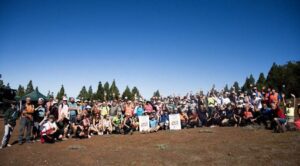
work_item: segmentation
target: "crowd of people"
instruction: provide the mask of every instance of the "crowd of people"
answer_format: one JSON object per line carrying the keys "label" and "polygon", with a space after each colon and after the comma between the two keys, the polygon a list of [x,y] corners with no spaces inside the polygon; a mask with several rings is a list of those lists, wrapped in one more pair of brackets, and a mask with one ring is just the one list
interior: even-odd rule
{"label": "crowd of people", "polygon": [[[18,109],[16,102],[11,102],[11,108],[5,112],[4,120],[5,122],[5,131],[1,147],[2,148],[9,146],[9,139],[16,124],[17,118],[19,120],[18,142],[21,146],[24,142],[29,143],[40,141],[43,143],[53,143],[57,141],[62,141],[74,138],[78,139],[89,138],[98,135],[121,134],[132,134],[136,131],[139,131],[139,116],[148,115],[150,129],[142,133],[156,132],[160,130],[169,130],[169,114],[179,114],[182,129],[186,128],[205,127],[217,127],[224,126],[241,127],[249,125],[259,125],[276,132],[282,132],[295,129],[295,117],[300,116],[300,107],[296,102],[296,97],[291,93],[292,99],[287,102],[283,93],[278,93],[275,89],[267,88],[263,88],[259,91],[255,86],[250,90],[245,92],[232,90],[232,92],[211,90],[207,95],[200,93],[194,94],[190,93],[185,96],[154,97],[147,101],[141,98],[134,100],[92,101],[82,101],[74,98],[63,97],[62,101],[58,101],[51,96],[47,102],[41,97],[35,105],[28,96],[24,105]],[[25,132],[25,139],[23,138]]]}

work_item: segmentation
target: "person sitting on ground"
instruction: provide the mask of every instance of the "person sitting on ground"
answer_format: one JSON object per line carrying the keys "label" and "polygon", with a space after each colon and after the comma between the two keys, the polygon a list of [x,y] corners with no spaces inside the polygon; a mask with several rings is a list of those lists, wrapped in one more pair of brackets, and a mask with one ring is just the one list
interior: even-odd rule
{"label": "person sitting on ground", "polygon": [[243,118],[245,122],[244,121],[245,125],[252,124],[254,124],[252,122],[254,121],[252,111],[251,113],[249,104],[246,104],[245,107],[244,115]]}
{"label": "person sitting on ground", "polygon": [[54,118],[56,118],[52,115],[50,115],[47,122],[43,124],[42,129],[43,127],[41,134],[41,143],[54,143],[56,139],[60,138],[59,137],[58,127],[57,126]]}
{"label": "person sitting on ground", "polygon": [[157,132],[159,130],[160,126],[159,127],[158,122],[155,115],[153,114],[150,115],[149,123],[150,129],[150,133],[155,132]]}
{"label": "person sitting on ground", "polygon": [[287,120],[286,122],[286,117],[282,109],[281,110],[277,104],[279,103],[271,103],[271,108],[273,113],[274,119],[274,120],[276,123],[275,127],[274,128],[274,132],[282,132],[286,131],[286,127],[285,127]]}
{"label": "person sitting on ground", "polygon": [[83,133],[84,133],[83,137],[86,138],[90,138],[91,136],[89,135],[90,131],[90,118],[88,113],[87,112],[83,112],[83,117],[82,121]]}
{"label": "person sitting on ground", "polygon": [[100,113],[98,113],[94,115],[92,119],[92,123],[90,127],[90,130],[91,134],[95,134],[100,135],[100,131],[103,131],[102,130],[102,129],[100,130],[100,123],[101,120]]}
{"label": "person sitting on ground", "polygon": [[287,121],[288,125],[286,125],[290,128],[292,128],[294,125],[295,120],[295,116],[294,113],[295,115],[296,102],[296,98],[294,94],[291,94],[291,95],[293,98],[294,105],[291,100],[286,104],[285,100],[285,96],[283,95],[282,94],[284,104],[286,107],[286,113]]}
{"label": "person sitting on ground", "polygon": [[130,114],[125,114],[125,118],[124,118],[122,123],[122,127],[124,134],[129,134],[127,133],[133,134],[132,126],[132,122]]}
{"label": "person sitting on ground", "polygon": [[180,116],[181,126],[182,129],[186,128],[188,124],[188,115],[187,117],[186,113],[182,112],[180,108],[178,111]]}
{"label": "person sitting on ground", "polygon": [[77,115],[75,123],[74,122],[71,126],[74,136],[74,137],[81,138],[84,136],[83,129],[82,117],[81,115]]}
{"label": "person sitting on ground", "polygon": [[108,115],[104,115],[103,120],[103,134],[107,134],[107,135],[112,133],[112,124],[110,119]]}
{"label": "person sitting on ground", "polygon": [[191,128],[195,127],[199,127],[199,117],[196,111],[197,110],[193,110],[192,112],[191,110],[191,113],[188,118],[189,120],[188,121],[189,125]]}
{"label": "person sitting on ground", "polygon": [[122,116],[120,112],[115,116],[114,116],[112,121],[113,131],[118,134],[122,134],[121,133],[122,126],[121,128]]}
{"label": "person sitting on ground", "polygon": [[169,116],[167,110],[164,110],[162,114],[163,115],[160,115],[159,121],[159,125],[161,129],[166,130],[169,128]]}

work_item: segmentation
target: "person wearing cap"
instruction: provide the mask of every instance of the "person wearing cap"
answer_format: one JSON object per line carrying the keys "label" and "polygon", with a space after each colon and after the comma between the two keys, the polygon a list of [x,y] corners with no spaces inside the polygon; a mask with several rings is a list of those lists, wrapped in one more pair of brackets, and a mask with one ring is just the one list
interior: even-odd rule
{"label": "person wearing cap", "polygon": [[56,139],[60,138],[59,137],[58,128],[55,121],[55,117],[53,115],[49,115],[48,121],[47,122],[43,124],[43,128],[41,132],[41,143],[54,143]]}
{"label": "person wearing cap", "polygon": [[24,131],[26,128],[26,142],[28,143],[32,143],[31,140],[31,135],[33,120],[34,106],[31,102],[31,98],[27,96],[25,105],[22,106],[21,111],[21,117],[19,123],[19,132],[18,141],[19,145],[23,144],[23,139]]}
{"label": "person wearing cap", "polygon": [[59,113],[58,108],[58,104],[57,100],[53,100],[52,105],[50,108],[49,113],[49,115],[52,115],[56,118],[54,119],[59,119],[58,114],[59,114],[58,111]]}
{"label": "person wearing cap", "polygon": [[6,111],[4,115],[4,133],[0,148],[1,149],[7,147],[5,146],[10,146],[9,141],[14,128],[16,125],[16,121],[19,116],[19,112],[16,107],[16,103],[13,101],[10,102],[11,107],[7,110]]}

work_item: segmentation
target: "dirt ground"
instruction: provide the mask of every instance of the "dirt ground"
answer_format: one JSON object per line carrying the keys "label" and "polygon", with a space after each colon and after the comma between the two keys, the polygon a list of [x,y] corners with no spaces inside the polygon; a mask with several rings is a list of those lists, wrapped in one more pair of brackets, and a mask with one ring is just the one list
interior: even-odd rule
{"label": "dirt ground", "polygon": [[[25,144],[21,145],[15,144],[11,147],[0,150],[0,166],[13,165],[109,165],[257,165],[300,165],[300,132],[288,132],[281,134],[275,134],[270,131],[251,127],[239,128],[218,128],[199,128],[176,131],[161,131],[157,133],[147,134],[141,134],[136,132],[132,135],[127,135],[95,136],[90,139],[80,140],[71,139],[67,141],[51,144],[42,144],[39,142],[32,144]],[[18,133],[16,128],[10,143],[16,142]],[[0,122],[1,126],[0,133],[2,139],[3,131],[3,121],[1,118]]]}

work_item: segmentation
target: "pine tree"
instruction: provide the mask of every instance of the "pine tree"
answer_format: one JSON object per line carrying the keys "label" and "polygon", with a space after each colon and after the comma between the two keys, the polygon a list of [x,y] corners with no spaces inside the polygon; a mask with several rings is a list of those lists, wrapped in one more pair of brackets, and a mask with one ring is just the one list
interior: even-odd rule
{"label": "pine tree", "polygon": [[154,92],[153,97],[159,97],[157,98],[161,97],[159,90],[158,90]]}
{"label": "pine tree", "polygon": [[105,100],[109,99],[109,96],[111,96],[109,83],[107,82],[105,82],[104,87],[104,98]]}
{"label": "pine tree", "polygon": [[229,92],[228,84],[226,84],[223,90],[225,91],[223,92]]}
{"label": "pine tree", "polygon": [[38,91],[39,92],[38,86],[36,86],[35,91]]}
{"label": "pine tree", "polygon": [[60,90],[57,94],[56,98],[59,100],[62,100],[64,95],[65,96],[66,96],[64,86],[62,85]]}
{"label": "pine tree", "polygon": [[85,100],[87,100],[88,96],[88,93],[85,86],[83,86],[78,96],[77,97],[77,98]]}
{"label": "pine tree", "polygon": [[266,81],[265,77],[263,73],[260,73],[259,77],[256,83],[256,85],[259,91],[260,90],[261,90],[263,86],[265,86]]}
{"label": "pine tree", "polygon": [[89,89],[87,93],[87,97],[89,100],[93,100],[93,93],[92,86],[89,86]]}
{"label": "pine tree", "polygon": [[135,85],[132,90],[132,93],[131,93],[134,99],[137,99],[141,97],[140,93],[137,87]]}
{"label": "pine tree", "polygon": [[111,100],[115,99],[119,99],[120,93],[118,87],[117,87],[114,79],[113,81],[110,88],[110,94],[109,99]]}
{"label": "pine tree", "polygon": [[233,91],[234,90],[237,94],[240,89],[239,85],[237,81],[235,81],[232,87],[231,91]]}
{"label": "pine tree", "polygon": [[249,84],[250,88],[252,86],[250,85],[255,86],[255,80],[252,74],[251,74],[249,78],[249,80],[250,86]]}
{"label": "pine tree", "polygon": [[132,100],[133,98],[133,96],[132,96],[130,88],[127,86],[126,87],[122,95],[122,99],[124,100],[125,99]]}
{"label": "pine tree", "polygon": [[99,100],[103,101],[104,99],[104,89],[102,85],[101,80],[98,84],[98,87],[96,92],[94,96],[96,96],[93,98]]}
{"label": "pine tree", "polygon": [[24,96],[25,94],[25,90],[23,86],[19,85],[19,87],[18,87],[16,95],[20,97]]}
{"label": "pine tree", "polygon": [[28,84],[25,92],[26,94],[30,93],[34,91],[32,80],[30,80]]}

